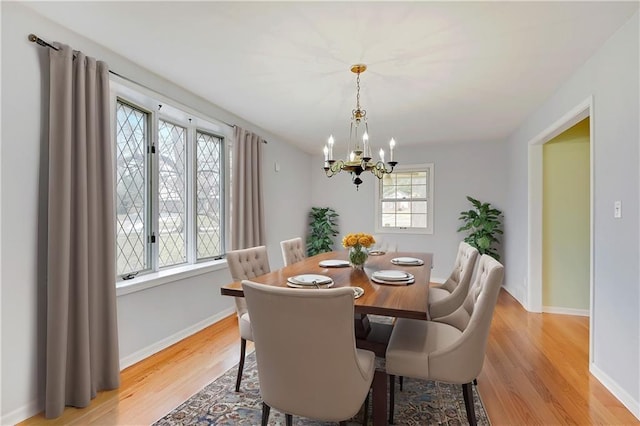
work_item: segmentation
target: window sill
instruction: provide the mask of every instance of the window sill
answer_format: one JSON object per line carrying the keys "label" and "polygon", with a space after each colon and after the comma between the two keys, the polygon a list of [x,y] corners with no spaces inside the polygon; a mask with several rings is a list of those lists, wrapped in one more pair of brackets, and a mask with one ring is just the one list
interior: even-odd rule
{"label": "window sill", "polygon": [[388,227],[377,227],[376,225],[375,232],[377,234],[412,234],[431,235],[434,233],[432,229],[424,228],[409,228],[411,227],[406,228]]}
{"label": "window sill", "polygon": [[226,259],[221,259],[212,261],[172,268],[144,275],[128,280],[116,281],[116,296],[121,296],[184,279],[228,268]]}

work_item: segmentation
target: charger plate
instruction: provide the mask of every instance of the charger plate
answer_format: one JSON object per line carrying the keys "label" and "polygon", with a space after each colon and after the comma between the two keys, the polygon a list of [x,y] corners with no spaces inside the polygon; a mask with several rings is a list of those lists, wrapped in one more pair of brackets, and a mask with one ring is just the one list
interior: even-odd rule
{"label": "charger plate", "polygon": [[398,265],[413,266],[420,266],[424,264],[424,261],[420,259],[411,257],[399,257],[391,259],[391,263]]}
{"label": "charger plate", "polygon": [[286,280],[290,283],[305,286],[309,286],[313,287],[316,285],[321,285],[331,283],[333,280],[329,277],[324,275],[310,274],[303,274],[290,277]]}
{"label": "charger plate", "polygon": [[320,261],[318,265],[321,267],[331,268],[342,267],[346,267],[350,266],[349,262],[345,260],[333,259],[326,259],[328,260],[324,260]]}

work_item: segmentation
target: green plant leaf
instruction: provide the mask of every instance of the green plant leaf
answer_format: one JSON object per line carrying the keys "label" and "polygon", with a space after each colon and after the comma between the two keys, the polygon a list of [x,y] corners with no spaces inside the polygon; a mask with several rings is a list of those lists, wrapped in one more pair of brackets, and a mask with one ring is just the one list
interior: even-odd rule
{"label": "green plant leaf", "polygon": [[309,234],[307,238],[307,254],[310,256],[324,252],[331,251],[334,243],[333,238],[338,234],[336,218],[340,215],[331,208],[327,207],[312,207],[309,213],[310,222],[309,223]]}
{"label": "green plant leaf", "polygon": [[492,207],[490,203],[486,202],[482,202],[470,196],[466,196],[467,200],[472,204],[473,209],[460,212],[459,218],[463,223],[457,230],[457,232],[467,232],[464,241],[476,248],[482,254],[488,254],[499,260],[499,255],[492,245],[501,243],[496,235],[503,235],[501,218],[502,212]]}

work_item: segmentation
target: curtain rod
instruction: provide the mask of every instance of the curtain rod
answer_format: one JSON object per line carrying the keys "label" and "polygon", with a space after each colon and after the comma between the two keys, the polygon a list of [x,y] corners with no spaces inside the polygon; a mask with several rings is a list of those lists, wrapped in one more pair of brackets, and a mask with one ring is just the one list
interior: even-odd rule
{"label": "curtain rod", "polygon": [[[34,34],[28,34],[28,40],[37,44],[41,46],[50,48],[59,51],[59,48],[53,45],[42,39]],[[130,82],[145,88],[154,92],[157,91],[146,86],[120,74],[110,69],[109,68],[109,73],[110,73]],[[225,122],[220,120],[225,124],[231,127],[236,127],[236,125]],[[267,143],[266,139],[263,143]]]}

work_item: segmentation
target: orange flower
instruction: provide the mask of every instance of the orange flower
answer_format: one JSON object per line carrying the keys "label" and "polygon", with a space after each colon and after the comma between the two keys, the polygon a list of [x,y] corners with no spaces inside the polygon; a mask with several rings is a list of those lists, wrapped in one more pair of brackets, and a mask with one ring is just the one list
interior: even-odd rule
{"label": "orange flower", "polygon": [[350,233],[343,237],[342,241],[342,245],[346,248],[357,246],[361,246],[367,248],[371,246],[376,242],[372,235],[364,233]]}

